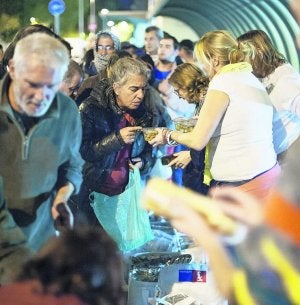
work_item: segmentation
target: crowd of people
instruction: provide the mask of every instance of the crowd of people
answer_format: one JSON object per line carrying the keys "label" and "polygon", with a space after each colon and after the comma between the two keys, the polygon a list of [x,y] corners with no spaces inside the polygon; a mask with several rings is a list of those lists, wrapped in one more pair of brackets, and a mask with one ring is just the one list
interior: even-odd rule
{"label": "crowd of people", "polygon": [[[121,248],[95,215],[94,206],[101,205],[103,198],[121,198],[130,183],[130,172],[139,171],[139,184],[146,187],[145,195],[156,200],[168,199],[163,191],[147,187],[148,180],[157,176],[202,195],[212,196],[220,212],[247,226],[249,232],[243,241],[228,252],[215,229],[211,228],[205,219],[182,201],[172,197],[174,208],[167,216],[175,228],[193,238],[207,253],[221,294],[230,301],[239,304],[300,304],[298,291],[300,286],[299,243],[300,192],[297,183],[300,173],[297,158],[300,151],[300,74],[275,47],[267,33],[259,29],[249,31],[237,37],[225,30],[216,30],[206,33],[195,43],[186,38],[179,43],[176,38],[155,26],[145,29],[143,53],[139,54],[133,45],[122,43],[114,33],[104,29],[96,34],[93,49],[87,51],[81,64],[71,59],[71,45],[47,27],[36,24],[21,29],[3,52],[1,63],[0,108],[0,267],[0,305],[41,304],[123,305],[127,302]],[[183,132],[174,128],[174,120],[178,118],[193,118],[196,123],[191,130]],[[116,206],[109,215],[114,226],[118,226],[122,211]],[[143,133],[153,127],[154,136],[148,140]],[[164,155],[172,156],[167,166],[161,163]]]}

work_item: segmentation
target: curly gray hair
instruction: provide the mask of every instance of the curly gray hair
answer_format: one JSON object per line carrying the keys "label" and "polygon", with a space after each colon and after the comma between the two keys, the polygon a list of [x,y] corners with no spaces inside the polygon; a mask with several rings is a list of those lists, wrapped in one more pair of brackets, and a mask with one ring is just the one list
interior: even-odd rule
{"label": "curly gray hair", "polygon": [[114,46],[115,50],[120,50],[121,46],[121,44],[119,38],[114,34],[111,31],[107,30],[101,30],[103,31],[99,31],[96,35],[95,44],[95,50],[98,51],[98,41],[100,37],[105,36],[103,37],[108,37],[112,39],[114,43]]}

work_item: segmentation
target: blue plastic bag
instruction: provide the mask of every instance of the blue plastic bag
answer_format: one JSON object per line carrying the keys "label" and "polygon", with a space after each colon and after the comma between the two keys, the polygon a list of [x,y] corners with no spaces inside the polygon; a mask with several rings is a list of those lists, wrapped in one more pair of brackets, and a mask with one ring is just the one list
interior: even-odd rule
{"label": "blue plastic bag", "polygon": [[129,181],[124,192],[118,195],[112,196],[108,196],[104,194],[95,192],[91,194],[93,198],[91,205],[98,220],[105,230],[115,241],[121,251],[126,252],[136,249],[154,238],[150,225],[148,214],[140,205],[141,187],[141,181],[139,169],[134,167],[134,170],[129,172]]}

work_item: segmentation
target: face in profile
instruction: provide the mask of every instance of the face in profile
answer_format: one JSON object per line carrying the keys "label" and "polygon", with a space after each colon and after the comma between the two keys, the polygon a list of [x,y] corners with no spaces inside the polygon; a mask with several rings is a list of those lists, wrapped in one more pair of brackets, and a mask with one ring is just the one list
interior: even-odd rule
{"label": "face in profile", "polygon": [[67,80],[62,82],[59,89],[62,92],[74,99],[76,98],[78,90],[83,81],[83,79],[79,72],[76,72],[71,78]]}
{"label": "face in profile", "polygon": [[146,53],[152,55],[158,54],[157,53],[157,52],[159,45],[159,39],[157,36],[155,31],[151,31],[147,33],[145,33],[145,35],[144,40]]}
{"label": "face in profile", "polygon": [[138,108],[142,102],[144,97],[147,84],[147,81],[144,76],[140,75],[130,75],[127,81],[124,85],[114,84],[114,90],[116,94],[117,98],[117,103],[121,109],[127,110],[133,110]]}
{"label": "face in profile", "polygon": [[12,107],[18,112],[33,117],[40,117],[46,113],[51,105],[57,91],[62,80],[62,75],[60,67],[57,65],[50,65],[41,64],[37,58],[31,57],[22,63],[22,67],[16,67],[13,60],[10,64],[10,74],[12,81],[11,85],[12,87],[12,92],[9,96]]}
{"label": "face in profile", "polygon": [[175,88],[174,86],[174,91],[177,96],[181,99],[186,99],[189,103],[189,101],[187,97],[187,92],[183,87],[179,88],[181,87],[176,88],[178,87]]}

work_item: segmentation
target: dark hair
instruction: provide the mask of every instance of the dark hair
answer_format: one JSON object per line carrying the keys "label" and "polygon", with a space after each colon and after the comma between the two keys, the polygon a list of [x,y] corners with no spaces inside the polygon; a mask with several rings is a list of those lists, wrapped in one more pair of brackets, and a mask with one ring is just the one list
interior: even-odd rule
{"label": "dark hair", "polygon": [[84,72],[90,76],[95,74],[92,68],[91,67],[92,63],[94,59],[94,49],[88,49],[85,53],[83,59],[83,64],[82,64]]}
{"label": "dark hair", "polygon": [[186,50],[187,51],[189,51],[193,52],[194,48],[194,45],[193,41],[192,41],[188,39],[186,39],[182,40],[179,44],[179,48],[182,48]]}
{"label": "dark hair", "polygon": [[154,68],[155,64],[152,58],[149,54],[144,54],[140,56],[139,55],[138,59],[144,62],[148,67],[150,71],[150,75],[148,80],[149,84],[153,86],[155,82],[155,75]]}
{"label": "dark hair", "polygon": [[173,36],[166,32],[164,32],[164,35],[162,39],[169,39],[173,41],[174,48],[176,51],[179,47],[179,43],[177,39]]}
{"label": "dark hair", "polygon": [[164,34],[162,30],[156,26],[150,26],[145,29],[145,33],[154,32],[155,32],[157,37],[159,40],[163,38]]}
{"label": "dark hair", "polygon": [[144,54],[138,57],[138,58],[145,62],[149,67],[149,68],[153,69],[155,65],[155,64],[152,58],[149,54]]}
{"label": "dark hair", "polygon": [[13,58],[15,47],[17,42],[21,39],[33,33],[40,32],[45,33],[57,39],[62,43],[63,43],[68,50],[70,55],[71,55],[71,50],[72,48],[70,44],[65,40],[55,33],[49,28],[43,25],[39,24],[33,24],[35,25],[30,25],[23,28],[18,31],[14,37],[12,41],[6,49],[3,56],[3,65],[7,66],[9,62],[9,60]]}
{"label": "dark hair", "polygon": [[121,50],[125,50],[126,52],[126,50],[131,48],[136,49],[137,49],[137,46],[134,45],[127,41],[123,41],[122,43],[121,41]]}
{"label": "dark hair", "polygon": [[102,229],[83,228],[62,233],[59,237],[54,238],[34,257],[25,264],[21,275],[20,280],[34,279],[40,282],[45,293],[50,293],[55,295],[68,294],[72,294],[77,296],[85,302],[94,305],[124,305],[123,276],[121,258],[118,253],[118,249],[115,243]]}

